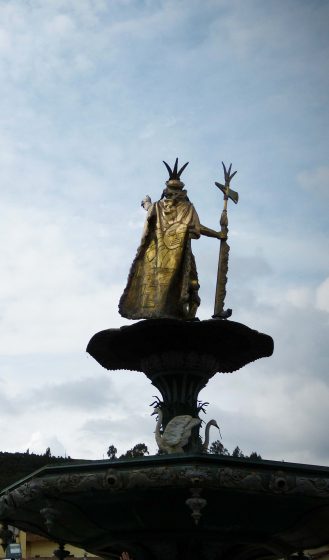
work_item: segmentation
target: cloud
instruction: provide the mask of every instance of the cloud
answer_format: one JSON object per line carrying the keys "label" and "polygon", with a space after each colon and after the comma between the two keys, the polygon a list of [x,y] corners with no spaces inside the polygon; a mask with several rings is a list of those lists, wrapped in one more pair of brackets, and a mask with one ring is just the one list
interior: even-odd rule
{"label": "cloud", "polygon": [[316,307],[321,310],[328,312],[329,312],[329,278],[328,276],[321,284],[317,289],[316,292]]}
{"label": "cloud", "polygon": [[110,406],[118,399],[118,395],[109,377],[104,375],[96,377],[82,378],[78,380],[66,381],[59,383],[44,383],[43,386],[38,388],[33,391],[33,398],[28,393],[21,397],[21,404],[24,406],[28,405],[32,409],[42,410],[51,407],[59,410],[63,408],[70,410],[76,409],[81,410],[97,411],[105,407]]}
{"label": "cloud", "polygon": [[275,302],[269,287],[269,296],[264,298],[266,291],[261,294],[261,301],[258,293],[252,290],[250,299],[249,292],[244,288],[234,319],[272,336],[274,340],[274,353],[272,357],[260,360],[230,375],[216,375],[202,392],[201,398],[210,402],[208,414],[216,418],[221,426],[224,445],[231,450],[238,444],[247,454],[256,449],[264,458],[296,462],[329,464],[329,454],[326,426],[328,422],[327,400],[329,391],[327,346],[329,333],[328,311],[326,307],[328,282],[326,280],[311,291],[306,285],[283,291]]}
{"label": "cloud", "polygon": [[304,171],[298,174],[298,179],[299,183],[304,190],[312,194],[312,197],[318,198],[323,202],[327,200],[329,196],[329,166],[322,165],[311,170]]}
{"label": "cloud", "polygon": [[[1,387],[0,396],[0,408],[2,416],[3,417],[8,415],[9,416],[16,414],[19,414],[20,410],[18,403],[12,399],[6,382],[5,375],[3,375],[3,378],[0,378],[0,389]],[[3,429],[7,429],[5,426],[7,421],[3,420]],[[2,370],[2,374],[4,373]]]}
{"label": "cloud", "polygon": [[44,453],[49,447],[53,456],[65,457],[67,455],[65,447],[62,442],[58,439],[56,435],[50,434],[43,434],[39,431],[37,431],[32,433],[30,439],[26,441],[26,445],[25,449],[31,452]]}
{"label": "cloud", "polygon": [[314,296],[310,287],[306,286],[299,286],[287,290],[285,294],[285,298],[289,304],[299,308],[307,308],[311,309],[313,304]]}
{"label": "cloud", "polygon": [[[212,407],[212,413],[220,424],[223,438],[223,443],[231,452],[237,444],[246,455],[255,450],[265,459],[274,460],[284,460],[288,462],[315,463],[328,464],[329,458],[329,448],[325,426],[328,422],[328,409],[326,405],[329,389],[327,383],[316,381],[306,384],[296,382],[292,388],[290,380],[281,377],[277,380],[270,378],[263,379],[256,372],[256,378],[249,372],[246,379],[241,379],[246,373],[239,372],[240,379],[237,383],[244,392],[244,398],[247,404],[241,406],[240,391],[235,394],[237,409],[232,411],[225,406],[225,399],[229,382],[225,382],[226,387],[222,388],[223,406]],[[255,385],[258,385],[257,398],[255,396]]]}
{"label": "cloud", "polygon": [[[1,224],[0,248],[5,264],[2,271],[2,280],[0,288],[0,322],[2,334],[0,346],[5,354],[53,351],[66,351],[83,348],[91,329],[102,324],[107,324],[106,318],[113,314],[117,315],[116,309],[121,287],[115,287],[115,276],[118,269],[117,263],[120,256],[115,248],[107,247],[108,267],[104,272],[99,269],[106,265],[100,258],[97,264],[96,252],[86,234],[85,225],[76,218],[74,224],[53,214],[51,210],[47,213],[27,207],[7,205],[6,215]],[[100,239],[99,248],[104,247],[104,236],[100,226],[90,222],[89,233]],[[81,249],[76,247],[77,237],[82,244]],[[111,290],[107,285],[111,274]],[[101,320],[102,309],[105,316]]]}
{"label": "cloud", "polygon": [[117,418],[106,418],[90,419],[82,425],[81,430],[84,438],[100,441],[103,443],[104,454],[111,444],[115,446],[121,454],[130,449],[137,443],[145,443],[148,447],[150,454],[156,453],[157,449],[153,434],[154,428],[154,420],[144,414],[133,413]]}

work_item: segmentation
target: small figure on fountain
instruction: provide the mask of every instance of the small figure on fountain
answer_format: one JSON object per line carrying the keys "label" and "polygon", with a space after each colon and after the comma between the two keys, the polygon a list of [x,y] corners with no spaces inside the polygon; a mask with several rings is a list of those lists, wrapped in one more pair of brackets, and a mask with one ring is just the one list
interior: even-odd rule
{"label": "small figure on fountain", "polygon": [[[155,431],[155,439],[159,449],[161,452],[169,454],[174,453],[184,453],[192,434],[192,431],[203,422],[200,418],[189,415],[182,415],[176,416],[171,419],[163,430],[160,429],[163,424],[163,415],[162,408],[163,404],[159,403],[155,407],[152,415],[157,415],[157,421]],[[221,437],[221,432],[216,420],[213,419],[208,421],[205,428],[205,436],[204,443],[200,442],[200,450],[204,453],[208,453],[210,427],[213,426],[218,429]],[[204,411],[203,407],[200,408]]]}

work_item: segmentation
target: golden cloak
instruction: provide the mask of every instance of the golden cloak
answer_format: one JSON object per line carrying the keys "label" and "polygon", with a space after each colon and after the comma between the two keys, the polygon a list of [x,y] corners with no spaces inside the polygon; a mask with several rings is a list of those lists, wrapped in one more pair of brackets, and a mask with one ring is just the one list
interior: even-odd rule
{"label": "golden cloak", "polygon": [[198,279],[195,261],[191,248],[191,238],[200,238],[200,222],[194,206],[186,198],[182,200],[161,200],[151,205],[148,211],[143,236],[135,258],[131,267],[126,287],[119,303],[119,311],[122,316],[132,319],[163,318],[193,318],[200,301],[198,294]]}

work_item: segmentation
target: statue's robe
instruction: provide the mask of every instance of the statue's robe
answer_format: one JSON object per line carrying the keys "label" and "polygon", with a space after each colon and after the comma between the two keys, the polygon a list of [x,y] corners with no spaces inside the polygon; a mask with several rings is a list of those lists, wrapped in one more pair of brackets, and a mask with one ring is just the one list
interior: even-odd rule
{"label": "statue's robe", "polygon": [[194,206],[186,199],[176,201],[164,199],[154,203],[149,208],[142,239],[130,271],[126,287],[119,304],[119,310],[122,316],[132,319],[163,318],[193,318],[200,301],[198,295],[198,281],[195,260],[191,250],[191,238],[200,238],[200,222]]}

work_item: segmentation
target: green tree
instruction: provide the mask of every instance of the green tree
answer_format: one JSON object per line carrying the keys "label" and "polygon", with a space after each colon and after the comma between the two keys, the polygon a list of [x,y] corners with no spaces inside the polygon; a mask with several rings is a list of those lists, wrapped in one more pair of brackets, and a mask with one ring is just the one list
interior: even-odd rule
{"label": "green tree", "polygon": [[245,457],[242,451],[239,447],[238,445],[233,451],[232,453],[232,457],[244,458]]}
{"label": "green tree", "polygon": [[255,451],[254,451],[250,454],[249,459],[254,460],[262,460],[262,458],[260,454],[259,454]]}
{"label": "green tree", "polygon": [[229,452],[223,445],[220,440],[215,440],[211,445],[209,449],[209,453],[211,454],[215,454],[229,456]]}
{"label": "green tree", "polygon": [[114,445],[110,445],[107,452],[107,456],[108,456],[110,460],[114,460],[118,457],[116,457],[117,451],[116,447]]}
{"label": "green tree", "polygon": [[147,446],[143,443],[137,443],[133,448],[129,450],[124,454],[120,456],[120,459],[131,459],[144,456],[149,453]]}

